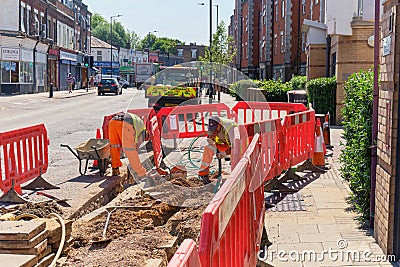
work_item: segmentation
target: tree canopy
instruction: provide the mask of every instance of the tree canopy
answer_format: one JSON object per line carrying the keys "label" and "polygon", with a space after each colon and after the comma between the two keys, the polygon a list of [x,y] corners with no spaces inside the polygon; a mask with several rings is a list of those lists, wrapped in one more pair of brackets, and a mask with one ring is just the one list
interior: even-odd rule
{"label": "tree canopy", "polygon": [[[175,54],[175,46],[181,44],[185,43],[177,39],[173,39],[166,37],[158,37],[151,33],[145,36],[141,39],[138,34],[134,31],[128,30],[118,21],[113,20],[112,37],[112,44],[117,47],[132,49],[138,49],[142,50],[150,48],[150,50],[159,50],[163,53],[167,54],[168,53]],[[99,14],[94,13],[92,17],[91,26],[92,35],[96,37],[105,42],[110,43],[110,33],[111,29],[110,24],[106,19]]]}

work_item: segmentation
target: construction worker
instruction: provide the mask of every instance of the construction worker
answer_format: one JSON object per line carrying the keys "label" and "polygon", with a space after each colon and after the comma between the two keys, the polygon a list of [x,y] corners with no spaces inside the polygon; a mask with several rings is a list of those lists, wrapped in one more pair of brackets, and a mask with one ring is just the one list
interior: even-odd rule
{"label": "construction worker", "polygon": [[126,113],[119,113],[113,117],[109,124],[109,131],[110,147],[112,170],[112,176],[120,175],[119,167],[121,167],[122,163],[120,157],[121,148],[123,148],[131,166],[139,178],[146,176],[148,174],[140,161],[138,151],[140,144],[149,139],[149,134],[142,119],[134,114]]}
{"label": "construction worker", "polygon": [[208,145],[204,147],[204,151],[200,168],[198,175],[203,181],[206,184],[210,183],[209,177],[210,173],[210,165],[215,154],[219,159],[224,158],[231,154],[231,149],[233,142],[234,134],[234,130],[237,125],[234,121],[216,116],[209,117],[208,130]]}

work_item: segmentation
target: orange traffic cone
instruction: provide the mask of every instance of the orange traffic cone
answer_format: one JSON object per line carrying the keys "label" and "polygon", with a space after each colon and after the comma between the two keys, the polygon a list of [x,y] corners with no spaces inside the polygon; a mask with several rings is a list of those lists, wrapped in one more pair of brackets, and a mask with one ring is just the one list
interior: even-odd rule
{"label": "orange traffic cone", "polygon": [[325,166],[324,150],[323,139],[320,120],[317,120],[316,129],[315,146],[314,150],[314,154],[312,160],[313,165],[318,166]]}
{"label": "orange traffic cone", "polygon": [[330,131],[329,120],[330,122],[330,114],[328,113],[325,117],[325,122],[323,124],[323,134],[325,146],[328,148],[331,148]]}
{"label": "orange traffic cone", "polygon": [[[96,133],[96,139],[101,139],[101,135],[100,130],[101,129],[97,128]],[[98,160],[94,160],[93,165],[93,167],[98,167]]]}

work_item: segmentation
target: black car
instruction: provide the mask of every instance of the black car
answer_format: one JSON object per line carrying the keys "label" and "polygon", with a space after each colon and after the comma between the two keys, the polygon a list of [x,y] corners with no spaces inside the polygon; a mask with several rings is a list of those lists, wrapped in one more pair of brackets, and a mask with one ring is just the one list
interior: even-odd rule
{"label": "black car", "polygon": [[98,95],[103,95],[106,93],[114,93],[115,95],[122,94],[122,88],[116,78],[103,78],[98,84]]}

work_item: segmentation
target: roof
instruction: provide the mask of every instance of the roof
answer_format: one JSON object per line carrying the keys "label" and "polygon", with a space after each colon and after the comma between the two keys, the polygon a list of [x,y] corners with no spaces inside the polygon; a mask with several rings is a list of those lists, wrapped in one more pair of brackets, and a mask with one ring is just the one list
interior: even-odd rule
{"label": "roof", "polygon": [[[110,44],[99,39],[97,37],[91,36],[91,48],[109,48],[109,49],[111,48]],[[114,49],[118,49],[117,48],[113,46],[112,48]]]}

